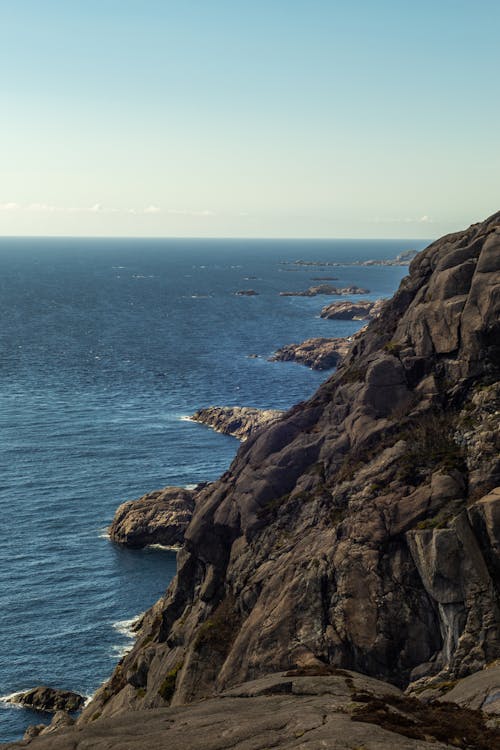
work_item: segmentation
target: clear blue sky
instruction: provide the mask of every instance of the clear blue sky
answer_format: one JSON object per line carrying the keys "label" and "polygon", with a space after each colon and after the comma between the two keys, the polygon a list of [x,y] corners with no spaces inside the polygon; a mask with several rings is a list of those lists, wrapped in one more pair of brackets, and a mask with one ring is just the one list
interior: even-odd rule
{"label": "clear blue sky", "polygon": [[0,3],[0,64],[2,87],[0,202],[0,234],[145,235],[175,236],[432,237],[467,225],[499,209],[500,142],[500,3],[487,0],[363,0],[244,0],[162,0],[6,0]]}

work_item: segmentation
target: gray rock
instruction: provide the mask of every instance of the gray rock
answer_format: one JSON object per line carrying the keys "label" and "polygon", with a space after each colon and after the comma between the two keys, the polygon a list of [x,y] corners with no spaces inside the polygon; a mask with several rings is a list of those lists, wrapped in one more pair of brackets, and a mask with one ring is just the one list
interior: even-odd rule
{"label": "gray rock", "polygon": [[369,294],[369,289],[361,288],[355,285],[347,287],[336,287],[329,284],[322,284],[320,285],[311,287],[304,291],[291,291],[279,292],[280,296],[300,296],[309,297],[321,295],[337,295],[360,294]]}
{"label": "gray rock", "polygon": [[118,507],[109,530],[111,541],[133,548],[141,548],[148,545],[157,544],[173,547],[179,547],[183,541],[185,531],[191,519],[195,505],[196,492],[178,487],[170,487],[148,493],[139,499],[125,502]]}
{"label": "gray rock", "polygon": [[275,422],[283,415],[283,411],[272,409],[259,409],[252,407],[233,407],[211,406],[199,410],[192,415],[192,420],[206,425],[219,432],[233,436],[243,441],[256,431],[264,426]]}
{"label": "gray rock", "polygon": [[33,710],[54,713],[60,711],[65,711],[74,712],[79,710],[83,705],[85,698],[77,693],[70,691],[53,688],[45,686],[39,686],[26,691],[18,693],[10,698],[10,702]]}
{"label": "gray rock", "polygon": [[346,338],[313,338],[305,341],[299,344],[289,344],[278,349],[270,359],[272,361],[293,361],[307,366],[313,369],[319,370],[330,369],[337,366],[340,361],[346,354],[351,344],[351,340]]}
{"label": "gray rock", "polygon": [[[330,708],[286,693],[286,680],[278,679],[279,694],[220,698],[214,697],[274,672],[338,668],[357,671],[405,687],[413,680],[424,690],[443,681],[453,682],[500,658],[500,614],[498,610],[498,532],[495,488],[499,487],[498,420],[500,313],[500,218],[500,213],[480,224],[437,241],[417,255],[399,289],[355,341],[339,367],[311,399],[291,409],[277,421],[252,433],[225,474],[200,493],[178,557],[178,572],[166,595],[145,615],[136,645],[85,709],[78,723],[83,732],[95,732],[97,749],[118,732],[124,748],[140,730],[140,721],[160,714],[174,728],[178,716],[191,717],[193,727],[214,727],[203,711],[219,717],[220,699],[237,747],[329,747],[391,747],[389,737],[377,726],[362,734],[357,723]],[[197,747],[195,740],[172,733],[173,746]],[[203,730],[203,747],[218,747],[214,729]],[[294,730],[282,710],[309,724]],[[398,747],[415,747],[416,740],[397,737]],[[112,717],[121,713],[124,723],[119,731]],[[153,732],[148,747],[165,741]],[[192,708],[182,704],[207,698]],[[306,740],[297,738],[295,731],[308,734]],[[244,716],[237,713],[246,700]]]}
{"label": "gray rock", "polygon": [[[167,746],[181,750],[266,750],[273,748],[315,750],[438,750],[456,746],[454,737],[451,744],[438,738],[447,732],[442,726],[465,724],[461,732],[473,736],[467,724],[472,716],[467,710],[443,706],[433,710],[433,722],[429,721],[430,711],[416,701],[404,697],[391,685],[350,671],[325,669],[274,675],[235,687],[217,697],[190,705],[123,713],[111,718],[93,715],[93,721],[76,728],[67,727],[61,732],[35,737],[29,745],[34,750],[162,750]],[[496,750],[500,736],[498,730],[489,729],[484,725],[485,748]],[[21,742],[2,746],[7,750],[22,747]]]}
{"label": "gray rock", "polygon": [[380,313],[383,304],[385,300],[381,299],[374,302],[365,300],[355,301],[339,301],[331,303],[323,308],[319,316],[327,319],[352,320],[370,320],[375,317]]}

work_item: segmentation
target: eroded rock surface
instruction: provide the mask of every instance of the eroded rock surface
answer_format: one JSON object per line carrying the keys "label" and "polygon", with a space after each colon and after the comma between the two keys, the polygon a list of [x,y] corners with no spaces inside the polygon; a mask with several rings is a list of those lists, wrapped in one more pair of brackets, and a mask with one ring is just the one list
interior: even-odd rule
{"label": "eroded rock surface", "polygon": [[39,686],[26,691],[18,693],[11,698],[10,702],[33,710],[54,713],[58,711],[73,712],[78,711],[83,705],[85,698],[75,692],[43,686]]}
{"label": "eroded rock surface", "polygon": [[178,561],[178,572],[167,593],[146,615],[136,644],[83,713],[82,724],[98,711],[107,716],[126,709],[179,705],[274,671],[323,664],[353,669],[402,685],[417,681],[419,686],[461,678],[500,657],[499,562],[495,488],[500,486],[498,435],[500,347],[500,213],[483,223],[436,241],[414,259],[397,293],[358,337],[335,374],[311,398],[247,440],[222,478],[200,492]]}
{"label": "eroded rock surface", "polygon": [[370,320],[378,316],[385,301],[383,298],[376,301],[361,300],[356,302],[350,301],[338,301],[331,303],[323,308],[319,316],[327,319],[352,320]]}
{"label": "eroded rock surface", "polygon": [[[486,727],[485,718],[478,712],[437,704],[431,707],[402,695],[394,686],[350,671],[323,669],[275,674],[239,685],[214,698],[187,706],[154,709],[119,714],[115,717],[100,717],[84,725],[37,737],[28,746],[34,750],[161,750],[167,747],[179,750],[267,750],[272,747],[309,750],[434,750],[457,747],[473,750],[500,750],[500,731]],[[4,746],[6,750],[22,747],[20,742]]]}
{"label": "eroded rock surface", "polygon": [[252,407],[233,407],[211,406],[198,410],[191,418],[192,420],[206,425],[219,432],[233,436],[242,441],[246,440],[251,434],[262,427],[278,420],[283,414],[281,410],[267,409],[259,409]]}
{"label": "eroded rock surface", "polygon": [[[77,728],[33,739],[34,749],[164,747],[166,735],[179,748],[319,747],[411,750],[452,746],[482,750],[498,750],[498,737],[477,712],[463,715],[454,707],[427,711],[419,701],[367,687],[364,698],[349,688],[358,677],[324,673],[331,668],[357,671],[421,693],[450,685],[447,695],[473,707],[482,695],[481,708],[497,703],[496,684],[464,686],[467,679],[478,680],[500,656],[500,453],[498,446],[500,399],[500,213],[486,221],[436,241],[414,259],[398,291],[355,341],[335,374],[312,397],[266,427],[255,431],[240,449],[228,472],[201,491],[178,558],[178,573],[167,592],[144,617],[136,643],[81,715]],[[344,680],[325,689],[313,685],[314,669],[323,680]],[[290,688],[285,669],[295,674]],[[416,733],[402,737],[402,726]]]}
{"label": "eroded rock surface", "polygon": [[117,510],[109,530],[111,541],[133,548],[141,548],[148,545],[155,544],[174,547],[178,547],[183,543],[185,531],[191,519],[195,506],[196,491],[178,487],[169,487],[148,493],[137,500],[128,501],[120,505]]}
{"label": "eroded rock surface", "polygon": [[351,339],[345,338],[320,338],[311,338],[299,344],[290,344],[278,349],[270,359],[272,361],[293,361],[307,366],[313,369],[320,370],[330,369],[337,366],[343,357],[346,355],[351,343]]}

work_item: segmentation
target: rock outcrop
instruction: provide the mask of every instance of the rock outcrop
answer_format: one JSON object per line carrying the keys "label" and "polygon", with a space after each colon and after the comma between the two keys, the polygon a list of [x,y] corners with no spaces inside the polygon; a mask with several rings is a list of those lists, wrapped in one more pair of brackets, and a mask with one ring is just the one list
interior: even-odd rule
{"label": "rock outcrop", "polygon": [[309,401],[298,405],[276,422],[250,436],[220,480],[201,491],[178,558],[178,572],[166,595],[146,614],[136,645],[121,661],[110,680],[98,692],[79,720],[82,726],[97,714],[109,717],[121,711],[187,703],[263,675],[287,669],[330,665],[359,671],[401,686],[418,682],[419,688],[464,677],[500,657],[499,554],[500,454],[498,440],[500,349],[500,219],[500,215],[433,243],[415,258],[397,293],[356,340],[340,367]]}
{"label": "rock outcrop", "polygon": [[347,287],[336,287],[329,284],[323,284],[311,287],[304,291],[289,291],[279,292],[279,296],[290,296],[311,297],[321,295],[345,295],[368,294],[369,290],[355,285]]}
{"label": "rock outcrop", "polygon": [[337,366],[341,360],[347,353],[352,342],[351,338],[320,338],[311,338],[299,344],[290,344],[278,349],[270,359],[270,361],[293,361],[307,366],[313,369],[320,370],[330,369]]}
{"label": "rock outcrop", "polygon": [[148,545],[157,544],[173,547],[178,547],[182,545],[185,531],[191,520],[195,506],[196,490],[190,490],[180,487],[168,487],[161,490],[148,493],[137,500],[127,501],[119,506],[109,529],[109,534],[112,541],[133,548],[141,548]]}
{"label": "rock outcrop", "polygon": [[85,698],[77,693],[70,691],[53,688],[45,686],[38,686],[27,691],[18,693],[11,698],[10,702],[33,710],[51,713],[60,711],[67,712],[74,712],[79,710],[83,705]]}
{"label": "rock outcrop", "polygon": [[276,421],[282,417],[284,412],[273,409],[259,409],[252,407],[233,407],[211,406],[198,410],[190,419],[208,426],[218,432],[233,436],[240,440],[244,441],[257,430]]}
{"label": "rock outcrop", "polygon": [[[65,728],[54,734],[50,726],[28,745],[33,750],[163,750],[167,747],[179,750],[266,750],[270,748],[303,750],[321,748],[328,750],[437,750],[454,747],[470,750],[500,750],[500,731],[487,723],[487,717],[477,711],[446,703],[425,704],[413,698],[406,697],[394,686],[350,671],[324,668],[318,669],[298,670],[270,675],[227,690],[217,697],[190,705],[125,713],[109,718],[100,718],[82,726]],[[2,746],[7,750],[23,747],[22,742]]]}
{"label": "rock outcrop", "polygon": [[383,298],[373,302],[364,300],[354,302],[350,301],[337,301],[329,304],[321,310],[320,317],[328,319],[349,320],[370,320],[378,316],[385,301]]}
{"label": "rock outcrop", "polygon": [[259,293],[253,289],[248,289],[246,290],[239,290],[234,293],[237,296],[257,296]]}

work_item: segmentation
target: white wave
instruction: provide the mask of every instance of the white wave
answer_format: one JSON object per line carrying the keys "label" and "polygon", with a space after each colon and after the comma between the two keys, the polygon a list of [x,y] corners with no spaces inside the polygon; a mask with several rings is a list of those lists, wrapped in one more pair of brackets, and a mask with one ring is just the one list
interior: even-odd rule
{"label": "white wave", "polygon": [[192,419],[192,417],[191,416],[183,415],[179,417],[180,421],[194,422],[197,420]]}
{"label": "white wave", "polygon": [[24,688],[26,689],[16,691],[8,695],[0,696],[0,709],[5,708],[3,709],[9,708],[22,709],[23,705],[20,703],[10,702],[16,697],[32,688]]}
{"label": "white wave", "polygon": [[115,631],[119,632],[123,636],[130,639],[135,639],[136,635],[134,631],[134,627],[138,621],[142,618],[145,613],[142,612],[132,618],[115,622],[112,626]]}
{"label": "white wave", "polygon": [[185,484],[184,487],[187,490],[194,490],[199,485],[195,484]]}
{"label": "white wave", "polygon": [[164,551],[173,551],[178,552],[181,547],[179,546],[181,545],[169,545],[155,544],[146,545],[148,549],[150,549]]}
{"label": "white wave", "polygon": [[110,539],[109,530],[108,532],[108,527],[104,527],[104,528],[98,530],[98,538],[105,539]]}
{"label": "white wave", "polygon": [[120,646],[116,645],[111,648],[111,654],[114,658],[119,657],[117,658],[122,658],[132,650],[134,644],[129,644],[124,646]]}

